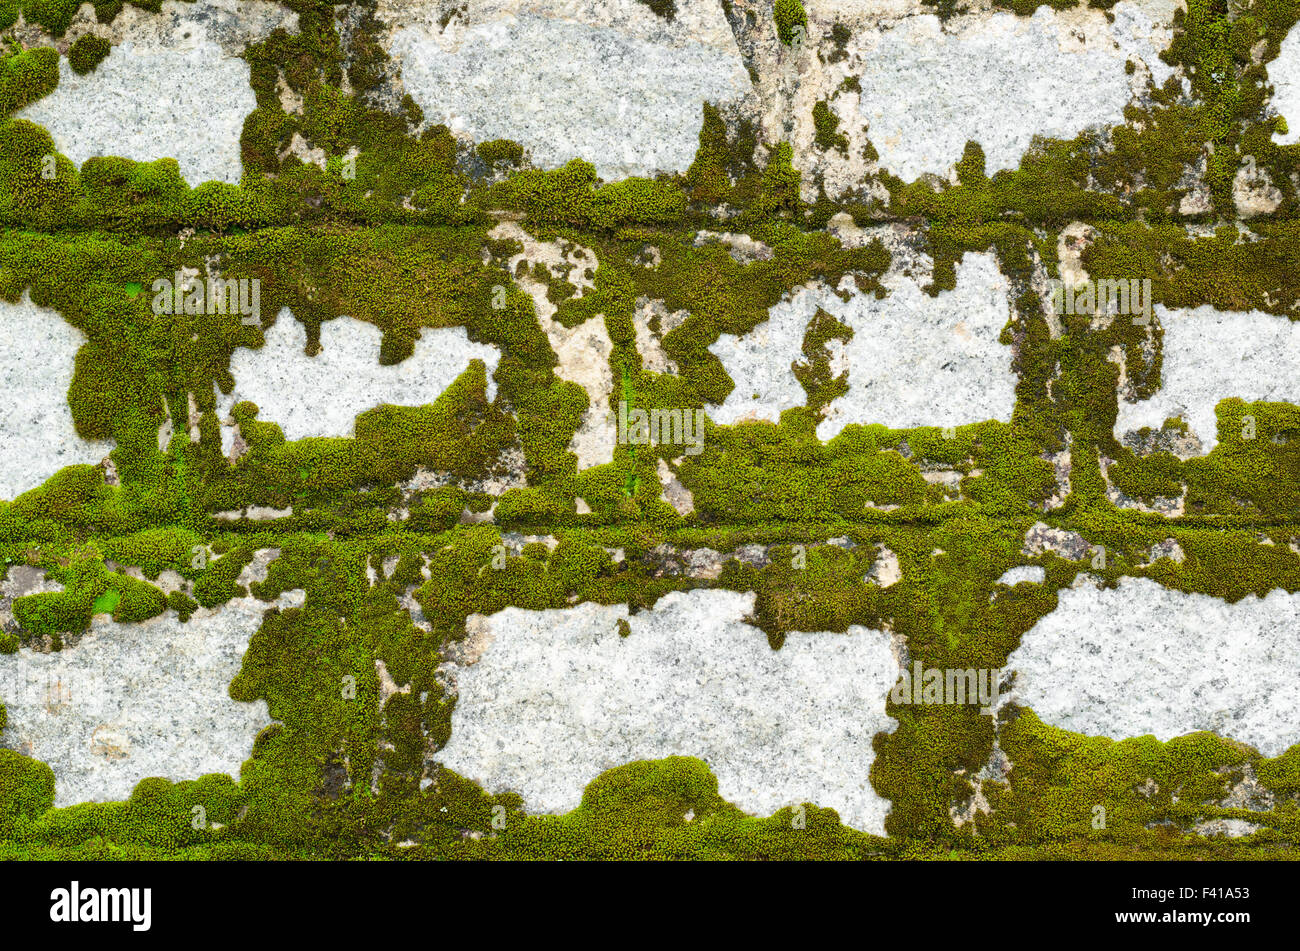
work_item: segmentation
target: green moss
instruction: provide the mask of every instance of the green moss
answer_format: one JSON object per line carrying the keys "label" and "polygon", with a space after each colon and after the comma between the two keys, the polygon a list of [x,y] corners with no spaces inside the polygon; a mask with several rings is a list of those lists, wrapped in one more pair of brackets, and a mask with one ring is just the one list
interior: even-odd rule
{"label": "green moss", "polygon": [[637,0],[658,16],[670,22],[674,20],[676,15],[676,0]]}
{"label": "green moss", "polygon": [[815,141],[818,147],[825,151],[837,149],[847,156],[848,148],[848,140],[846,136],[838,131],[839,125],[839,118],[830,107],[828,100],[819,100],[813,107],[813,117],[815,132]]}
{"label": "green moss", "polygon": [[594,166],[576,158],[563,167],[554,171],[524,170],[495,189],[488,199],[503,206],[524,211],[530,219],[543,225],[580,227],[586,229],[605,230],[633,226],[666,224],[681,220],[685,211],[685,197],[675,184],[641,178],[630,178],[614,183],[599,185]]}
{"label": "green moss", "polygon": [[14,835],[26,824],[37,818],[53,806],[55,776],[48,766],[11,750],[0,748],[0,836]]}
{"label": "green moss", "polygon": [[[1021,16],[1031,16],[1039,7],[1046,6],[1054,10],[1065,10],[1077,5],[1075,0],[997,0],[993,6],[1011,10]],[[1104,0],[1097,2],[1089,1],[1089,6],[1101,8],[1111,5]]]}
{"label": "green moss", "polygon": [[703,105],[703,119],[696,155],[686,175],[688,194],[693,201],[714,204],[721,202],[732,186],[726,170],[729,154],[726,129],[718,109],[706,101]]}
{"label": "green moss", "polygon": [[50,592],[24,596],[14,600],[13,609],[15,619],[22,629],[32,635],[40,636],[84,630],[88,627],[92,611],[83,598],[61,592]]}
{"label": "green moss", "polygon": [[847,372],[837,376],[832,376],[830,342],[837,339],[844,346],[853,336],[853,329],[837,320],[823,309],[819,307],[807,327],[802,346],[804,361],[792,364],[793,371],[807,395],[807,407],[820,415],[831,402],[848,392]]}
{"label": "green moss", "polygon": [[113,589],[109,589],[97,597],[92,604],[91,614],[113,613],[121,599],[121,595],[119,591]]}
{"label": "green moss", "polygon": [[68,50],[68,58],[70,67],[79,75],[84,75],[94,70],[111,52],[112,46],[109,41],[93,34],[85,34],[74,42]]}
{"label": "green moss", "polygon": [[831,39],[835,48],[826,58],[826,62],[831,63],[842,62],[848,59],[847,46],[848,42],[852,35],[850,28],[843,23],[837,22],[833,25],[831,32]]}
{"label": "green moss", "polygon": [[771,153],[762,174],[757,194],[742,218],[745,223],[755,223],[776,218],[796,218],[801,212],[800,187],[801,175],[792,165],[792,149],[788,142],[777,143]]}
{"label": "green moss", "polygon": [[[959,2],[959,0],[922,0],[923,5],[928,8],[932,8],[941,21],[945,22],[954,16],[966,13],[968,9],[967,5]],[[1028,0],[1036,7],[1039,3]],[[1067,0],[1068,3],[1072,4],[1072,0]]]}
{"label": "green moss", "polygon": [[7,117],[47,95],[58,86],[58,52],[51,47],[38,47],[33,49],[9,53],[0,58],[0,115]]}
{"label": "green moss", "polygon": [[236,583],[239,575],[253,557],[253,550],[240,548],[222,555],[219,560],[211,562],[207,568],[196,580],[193,587],[194,597],[200,605],[210,608],[223,603],[232,598],[246,595],[248,591]]}
{"label": "green moss", "polygon": [[806,32],[807,18],[804,8],[800,0],[776,0],[773,14],[778,38],[783,44],[790,45],[793,41],[798,29]]}
{"label": "green moss", "polygon": [[507,165],[518,166],[523,163],[524,155],[523,147],[519,143],[503,139],[498,139],[477,144],[475,150],[481,159],[491,165],[503,164]]}
{"label": "green moss", "polygon": [[784,859],[858,859],[876,847],[879,841],[841,826],[833,811],[807,807],[798,824],[791,807],[766,820],[748,818],[718,796],[717,781],[701,761],[681,756],[663,760],[636,762],[605,772],[587,787],[580,807],[562,818],[510,816],[496,846],[503,857],[520,858],[678,859],[759,858]]}
{"label": "green moss", "polygon": [[199,606],[197,602],[181,591],[172,591],[166,597],[166,608],[176,611],[181,622],[187,622],[192,614]]}
{"label": "green moss", "polygon": [[105,609],[110,610],[115,621],[123,623],[135,623],[160,615],[168,606],[167,596],[160,590],[154,586],[126,576],[118,576],[111,582],[121,589],[120,597],[111,606],[104,608],[96,605],[95,613]]}
{"label": "green moss", "polygon": [[80,4],[79,0],[21,0],[23,17],[27,22],[38,24],[56,37],[61,36],[71,22]]}

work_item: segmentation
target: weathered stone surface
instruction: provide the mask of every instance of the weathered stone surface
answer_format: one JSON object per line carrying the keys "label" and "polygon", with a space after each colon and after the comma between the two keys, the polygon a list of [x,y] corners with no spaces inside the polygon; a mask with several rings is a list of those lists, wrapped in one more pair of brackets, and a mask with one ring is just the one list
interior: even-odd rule
{"label": "weathered stone surface", "polygon": [[85,342],[85,335],[47,308],[36,306],[26,294],[17,304],[0,301],[0,317],[4,330],[0,337],[0,380],[6,397],[0,402],[0,429],[5,443],[0,455],[0,499],[11,499],[37,486],[65,465],[99,463],[113,447],[111,443],[83,441],[77,434],[66,393],[72,380],[75,356]]}
{"label": "weathered stone surface", "polygon": [[1286,145],[1300,143],[1300,26],[1292,28],[1282,42],[1278,56],[1266,65],[1268,77],[1275,90],[1271,102],[1272,108],[1287,121],[1287,132],[1273,135],[1275,143]]}
{"label": "weathered stone surface", "polygon": [[1227,312],[1206,306],[1187,311],[1171,311],[1157,304],[1155,311],[1164,331],[1162,385],[1151,398],[1135,403],[1121,399],[1115,429],[1117,437],[1145,428],[1160,429],[1168,418],[1181,417],[1199,442],[1202,454],[1213,449],[1219,440],[1215,408],[1221,400],[1234,396],[1248,401],[1300,401],[1300,323],[1258,311]]}
{"label": "weathered stone surface", "polygon": [[1275,589],[1263,598],[1250,595],[1232,605],[1208,595],[1182,593],[1145,578],[1122,578],[1118,587],[1109,589],[1088,582],[1060,593],[1060,606],[1027,632],[1005,666],[1018,673],[1011,699],[1032,708],[1046,723],[1091,736],[1130,737],[1151,734],[1162,740],[1205,729],[1252,744],[1267,756],[1276,756],[1300,739],[1293,712],[1300,699],[1300,596]]}
{"label": "weathered stone surface", "polygon": [[[568,3],[474,3],[442,26],[430,18],[418,23],[407,6],[388,8],[394,23],[391,51],[401,66],[404,85],[425,112],[427,122],[441,122],[477,141],[509,137],[527,146],[536,165],[553,168],[577,157],[593,163],[601,177],[612,178],[685,170],[693,158],[703,101],[732,101],[745,93],[750,85],[729,33],[723,33],[721,9],[702,3],[681,4],[696,14],[695,24],[684,18],[673,28],[633,0],[595,5]],[[438,8],[428,3],[426,18]]]}
{"label": "weathered stone surface", "polygon": [[269,605],[251,598],[235,599],[216,610],[199,610],[183,625],[173,612],[145,622],[124,625],[100,615],[75,645],[48,654],[25,650],[0,658],[0,691],[10,720],[2,745],[51,764],[56,776],[56,806],[125,799],[142,778],[160,776],[177,782],[217,771],[236,778],[258,732],[271,723],[265,700],[239,704],[228,696],[229,684],[239,670],[248,643]]}
{"label": "weathered stone surface", "polygon": [[[868,780],[874,734],[894,727],[883,706],[899,671],[886,635],[856,626],[847,633],[791,634],[781,652],[773,652],[762,633],[743,622],[754,597],[721,590],[668,594],[652,610],[629,616],[626,607],[585,604],[569,610],[532,612],[511,608],[489,618],[488,644],[478,659],[446,668],[459,693],[451,741],[437,756],[439,762],[494,789],[519,791],[531,812],[562,812],[578,805],[584,785],[605,769],[636,759],[686,755],[702,758],[718,776],[720,794],[747,811],[766,816],[782,806],[810,800],[836,809],[848,825],[881,834],[888,804],[874,792]],[[631,634],[620,638],[616,621],[626,618]]]}
{"label": "weathered stone surface", "polygon": [[[261,693],[297,736],[263,754],[228,841],[257,847],[288,786],[332,801],[325,820],[368,832],[338,854],[513,857],[521,840],[484,821],[481,794],[517,790],[530,813],[565,812],[602,771],[640,757],[701,756],[726,797],[756,817],[800,801],[834,807],[852,828],[894,836],[888,844],[840,830],[817,845],[855,857],[952,847],[962,856],[1079,847],[1111,857],[1128,843],[1233,855],[1291,846],[1285,764],[1259,762],[1292,744],[1300,542],[1293,482],[1297,393],[1295,254],[1300,28],[1237,8],[1152,0],[1015,13],[990,1],[805,0],[806,21],[778,28],[772,0],[394,0],[340,7],[286,45],[299,16],[278,3],[167,2],[157,14],[129,5],[105,24],[86,3],[58,36],[26,21],[54,5],[29,4],[4,39],[59,53],[59,87],[18,114],[45,127],[82,174],[0,147],[0,315],[6,407],[0,414],[0,689],[7,742],[54,767],[60,804],[123,799],[141,777],[236,773],[269,710],[228,700],[228,687],[265,608],[237,586],[287,587],[271,637]],[[1016,691],[992,720],[885,709],[901,663],[1016,670]],[[146,270],[200,272],[260,273],[277,316],[265,333],[202,314],[151,313]],[[474,443],[463,467],[401,430],[352,445],[356,416],[379,405],[426,406],[443,397]],[[1054,310],[1059,287],[1150,277],[1162,302],[1147,327],[1118,314]],[[188,613],[192,597],[226,606],[127,626],[82,613],[124,574]],[[619,438],[619,406],[708,414],[703,452]],[[1134,744],[1080,744],[1078,735],[1175,737],[1206,728],[1223,737],[1160,749],[1160,775],[1126,774]],[[628,835],[698,856],[694,813]],[[99,154],[175,161],[191,187],[212,178],[229,187],[174,191],[165,169],[85,161]],[[1260,430],[1216,432],[1216,405],[1259,400]],[[72,43],[93,34],[113,49],[86,77],[70,72]],[[586,817],[530,820],[530,842],[569,842]],[[1134,806],[1098,837],[1079,824],[1100,797]],[[446,391],[481,359],[491,411]],[[805,848],[800,830],[765,821],[760,855]],[[234,422],[239,399],[284,431],[287,446]],[[49,614],[36,635],[15,620],[17,598],[40,593]],[[413,355],[382,366],[380,326],[414,341]],[[101,446],[77,437],[66,398],[76,365],[76,418],[115,438]],[[355,718],[336,718],[339,676],[365,692]],[[423,463],[399,484],[380,484],[389,451]],[[54,56],[5,57],[5,71],[27,66],[46,87]],[[92,463],[19,504],[6,503],[71,463]],[[605,183],[538,173],[590,161]],[[1167,800],[1232,779],[1170,819]],[[221,558],[251,559],[233,580]]]}
{"label": "weathered stone surface", "polygon": [[221,398],[225,416],[237,401],[248,400],[259,406],[258,421],[280,424],[288,440],[325,436],[342,437],[352,436],[356,414],[382,404],[418,406],[433,402],[475,359],[485,363],[487,398],[495,396],[494,373],[501,353],[494,347],[469,341],[464,328],[424,328],[411,356],[394,365],[383,366],[377,362],[383,333],[373,325],[344,316],[321,324],[321,350],[314,356],[306,355],[307,329],[285,308],[266,332],[266,341],[260,349],[236,349],[230,366],[236,382],[234,392]]}
{"label": "weathered stone surface", "polygon": [[817,435],[827,441],[851,423],[879,423],[898,428],[920,425],[957,425],[991,418],[1009,420],[1014,403],[1015,376],[1011,371],[1011,350],[998,339],[1010,316],[1006,282],[992,256],[975,253],[959,264],[957,288],[930,299],[913,279],[898,273],[885,276],[886,298],[851,290],[847,300],[825,287],[803,289],[771,309],[771,318],[743,336],[725,334],[711,347],[738,386],[710,415],[724,426],[755,418],[778,422],[781,410],[805,404],[806,396],[790,365],[801,358],[801,348],[808,322],[820,307],[853,329],[855,335],[832,356],[832,373],[848,372],[849,392],[831,403]]}
{"label": "weathered stone surface", "polygon": [[296,30],[298,16],[279,5],[261,0],[236,4],[235,0],[201,0],[192,4],[167,1],[156,15],[129,5],[110,27],[87,24],[67,32],[69,40],[90,33],[110,39],[116,44],[108,56],[90,75],[78,76],[62,58],[57,90],[20,112],[19,116],[49,128],[58,149],[79,164],[92,156],[116,155],[140,161],[175,158],[186,181],[193,187],[210,179],[235,184],[243,174],[239,146],[244,119],[256,107],[247,63],[238,58],[247,44],[264,37],[277,27]]}
{"label": "weathered stone surface", "polygon": [[[945,177],[969,139],[982,143],[989,173],[1016,166],[1036,135],[1069,139],[1084,129],[1122,123],[1123,109],[1149,74],[1159,84],[1172,72],[1157,56],[1173,37],[1167,26],[1153,21],[1148,6],[1168,23],[1177,4],[1117,4],[1113,26],[1097,11],[1057,13],[1044,6],[1026,20],[1007,13],[958,17],[943,26],[934,15],[908,17],[878,34],[861,74],[860,106],[883,167],[908,180],[927,172]],[[1144,65],[1140,75],[1126,76],[1125,63],[1131,59]]]}

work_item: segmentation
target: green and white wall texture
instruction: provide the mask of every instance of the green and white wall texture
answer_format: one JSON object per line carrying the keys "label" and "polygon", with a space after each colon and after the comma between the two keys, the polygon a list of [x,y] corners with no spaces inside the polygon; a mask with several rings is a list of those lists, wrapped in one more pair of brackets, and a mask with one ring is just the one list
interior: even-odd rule
{"label": "green and white wall texture", "polygon": [[803,0],[94,0],[0,0],[0,858],[958,858],[1298,858],[1300,850],[1300,7],[1296,0]]}

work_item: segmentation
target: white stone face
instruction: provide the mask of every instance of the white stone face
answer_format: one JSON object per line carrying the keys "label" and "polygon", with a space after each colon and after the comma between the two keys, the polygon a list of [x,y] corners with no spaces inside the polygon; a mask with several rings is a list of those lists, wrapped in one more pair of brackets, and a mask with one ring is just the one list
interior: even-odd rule
{"label": "white stone face", "polygon": [[478,141],[509,137],[531,150],[534,165],[555,168],[577,157],[593,163],[601,177],[610,180],[636,175],[684,171],[695,157],[704,101],[729,101],[739,98],[750,85],[737,50],[686,40],[673,44],[651,41],[619,28],[523,13],[441,31],[433,24],[404,25],[399,17],[390,52],[401,66],[403,82],[431,123],[439,122]]}
{"label": "white stone face", "polygon": [[998,583],[1013,586],[1022,582],[1028,582],[1040,584],[1046,580],[1046,570],[1040,566],[1018,566],[1009,569],[998,579]]}
{"label": "white stone face", "polygon": [[770,309],[771,317],[744,335],[723,334],[711,348],[737,386],[710,414],[719,425],[762,419],[778,422],[781,411],[806,403],[806,396],[790,364],[802,359],[801,348],[808,323],[820,307],[855,331],[847,345],[833,347],[832,373],[848,372],[848,392],[830,404],[816,434],[829,441],[849,423],[878,423],[894,428],[959,425],[993,419],[1009,422],[1016,400],[1011,348],[998,342],[1001,331],[1011,317],[1007,282],[992,253],[967,253],[957,267],[957,287],[931,298],[916,279],[894,272],[881,279],[889,294],[883,299],[853,290],[847,302],[826,288],[804,289]]}
{"label": "white stone face", "polygon": [[1009,421],[1014,410],[1016,377],[1012,370],[1012,349],[998,340],[1011,316],[1007,282],[993,253],[967,253],[956,266],[956,288],[931,298],[914,279],[893,273],[883,279],[889,295],[879,300],[873,294],[855,295],[846,305],[836,300],[839,310],[826,309],[855,331],[845,350],[849,391],[831,403],[817,433],[822,440],[831,439],[850,423],[880,423],[893,428],[921,426],[953,426],[989,420]]}
{"label": "white stone face", "polygon": [[1157,304],[1154,310],[1164,330],[1161,388],[1149,399],[1134,403],[1119,399],[1115,433],[1117,438],[1145,427],[1159,429],[1168,417],[1182,416],[1207,453],[1218,443],[1216,404],[1232,396],[1248,401],[1300,402],[1300,322],[1258,311],[1242,312],[1219,311],[1208,304],[1191,310],[1169,310]]}
{"label": "white stone face", "polygon": [[0,656],[0,697],[7,707],[8,723],[0,744],[47,763],[55,771],[55,806],[126,799],[140,779],[160,776],[176,782],[211,773],[227,773],[236,779],[259,731],[272,722],[264,699],[245,704],[230,699],[228,689],[269,604],[244,597],[214,610],[200,609],[183,625],[173,612],[137,624],[119,624],[99,615],[77,644],[49,654],[22,649],[16,655]]}
{"label": "white stone face", "polygon": [[[845,824],[881,835],[889,804],[869,784],[873,736],[897,726],[885,713],[885,700],[899,673],[886,633],[854,626],[846,633],[791,633],[781,651],[772,651],[763,632],[742,621],[753,607],[754,594],[699,590],[667,595],[651,610],[629,617],[627,607],[586,603],[564,610],[531,611],[509,608],[488,618],[486,635],[461,665],[444,668],[459,689],[450,742],[436,757],[443,765],[496,791],[519,791],[529,812],[558,813],[578,807],[584,787],[604,770],[635,760],[688,754],[704,760],[718,777],[720,794],[747,812],[766,816],[786,805],[807,802],[836,809]],[[631,633],[626,639],[618,634],[617,620],[627,619]]]}
{"label": "white stone face", "polygon": [[[860,109],[883,168],[909,181],[927,172],[945,177],[969,140],[981,143],[988,173],[1016,167],[1035,135],[1069,139],[1089,127],[1123,124],[1123,108],[1134,95],[1135,78],[1145,84],[1147,72],[1160,85],[1172,72],[1157,56],[1170,43],[1173,3],[1124,3],[1116,4],[1112,26],[1098,10],[1056,12],[1043,5],[1028,19],[1004,12],[956,17],[943,27],[935,15],[910,16],[879,31],[860,77]],[[1131,79],[1125,68],[1129,58],[1148,67]]]}
{"label": "white stone face", "polygon": [[224,56],[220,45],[201,39],[195,47],[181,50],[137,45],[129,41],[117,46],[95,70],[83,77],[71,71],[66,58],[60,60],[60,82],[54,92],[16,114],[49,129],[57,149],[78,165],[90,157],[113,155],[144,162],[169,157],[177,159],[182,177],[193,187],[210,179],[236,185],[241,177],[240,138],[245,118],[256,106],[247,62]]}
{"label": "white stone face", "polygon": [[1292,28],[1281,44],[1278,56],[1266,65],[1268,80],[1275,86],[1272,101],[1273,109],[1285,118],[1288,128],[1286,135],[1275,134],[1272,140],[1278,144],[1292,145],[1300,142],[1300,24]]}
{"label": "white stone face", "polygon": [[798,290],[791,299],[782,301],[769,309],[769,318],[741,336],[725,333],[708,349],[721,360],[735,386],[724,402],[710,410],[710,416],[717,425],[733,425],[740,422],[755,420],[778,422],[782,411],[805,404],[807,396],[791,368],[791,362],[802,358],[802,343],[808,324],[820,306],[830,310],[831,301],[838,299],[826,288]]}
{"label": "white stone face", "polygon": [[0,302],[0,381],[5,395],[0,404],[0,436],[4,442],[0,458],[0,499],[12,500],[25,491],[35,488],[66,465],[98,463],[112,450],[112,443],[86,441],[77,435],[67,400],[68,389],[73,377],[76,354],[87,338],[53,310],[36,306],[27,294],[17,303]]}
{"label": "white stone face", "polygon": [[288,441],[311,437],[352,437],[356,415],[382,404],[417,406],[434,403],[444,390],[464,372],[472,359],[481,359],[486,366],[488,399],[495,398],[493,375],[501,354],[497,347],[471,342],[463,327],[423,328],[412,355],[396,365],[382,366],[377,362],[383,333],[374,325],[345,316],[321,324],[321,351],[314,357],[306,356],[306,328],[285,308],[266,332],[266,343],[259,349],[235,349],[230,366],[237,385],[225,404],[248,400],[259,406],[259,421],[279,423]]}
{"label": "white stone face", "polygon": [[1125,577],[1116,589],[1105,590],[1092,579],[1060,592],[1060,605],[1025,634],[1005,666],[1019,673],[1010,699],[1032,709],[1047,724],[1087,735],[1120,738],[1153,735],[1161,741],[1206,729],[1252,745],[1267,756],[1276,756],[1300,739],[1295,712],[1300,702],[1300,595],[1274,590],[1261,599],[1251,594],[1234,605],[1205,594],[1189,594],[1166,588],[1149,579]]}
{"label": "white stone face", "polygon": [[79,165],[89,157],[111,155],[142,161],[175,158],[188,185],[195,186],[210,179],[236,185],[241,178],[240,139],[245,118],[256,106],[248,63],[239,57],[249,43],[260,41],[277,28],[297,33],[297,14],[275,3],[262,0],[198,0],[192,3],[166,0],[156,14],[127,4],[110,24],[99,24],[84,3],[64,37],[69,41],[90,33],[114,43],[110,55],[86,76],[77,76],[62,57],[58,87],[48,96],[15,114],[48,128],[58,150]]}

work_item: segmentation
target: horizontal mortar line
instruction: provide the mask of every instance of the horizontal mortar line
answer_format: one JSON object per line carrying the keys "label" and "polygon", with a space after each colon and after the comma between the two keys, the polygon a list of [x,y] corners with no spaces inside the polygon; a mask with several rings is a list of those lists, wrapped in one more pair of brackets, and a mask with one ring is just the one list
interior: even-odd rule
{"label": "horizontal mortar line", "polygon": [[[902,528],[937,529],[965,519],[955,518],[936,521],[910,520],[883,522],[800,523],[796,522],[712,523],[707,525],[685,526],[657,530],[666,533],[729,531],[788,530],[803,527],[833,536],[839,529],[878,528]],[[653,524],[645,522],[628,522],[602,525],[550,523],[515,526],[492,523],[457,526],[466,529],[488,526],[503,531],[524,534],[537,534],[549,531],[623,532]],[[1269,528],[1300,531],[1300,521],[1262,521],[1229,525],[1201,525],[1173,522],[1136,522],[1126,517],[1126,528],[1161,528],[1221,533],[1227,530],[1244,530],[1252,528]],[[986,525],[1017,527],[1030,521],[1042,522],[1052,528],[1096,533],[1096,526],[1024,516],[1016,519],[984,519]],[[309,533],[307,529],[244,528],[242,521],[232,521],[225,533],[290,535]],[[395,528],[387,531],[348,537],[361,538],[381,538],[388,534],[437,536],[453,530],[431,533],[402,528]],[[185,526],[152,526],[158,528]],[[220,531],[211,534],[224,534]]]}
{"label": "horizontal mortar line", "polygon": [[[249,232],[289,228],[312,230],[342,224],[354,225],[359,230],[379,230],[392,227],[427,230],[468,229],[482,227],[477,224],[440,224],[391,222],[371,223],[356,218],[337,217],[315,220],[308,223],[289,221],[251,226]],[[8,232],[56,237],[63,235],[90,235],[102,237],[146,237],[161,236],[174,237],[193,226],[187,225],[135,232],[115,232],[92,227],[48,230],[9,226],[0,221],[0,228]],[[948,224],[947,219],[917,215],[891,215],[872,219],[861,228],[892,224],[944,226]],[[993,217],[970,227],[1013,225],[1027,227],[1042,226],[1051,232],[1062,230],[1067,225],[1049,225],[1047,220],[1024,218],[1013,219]],[[1066,223],[1079,222],[1094,225],[1146,225],[1147,230],[1155,231],[1155,227],[1136,218],[1093,217],[1081,215]],[[690,231],[693,224],[710,225],[728,224],[725,219],[705,218],[679,228],[651,225],[635,226],[668,234],[678,231]],[[1281,224],[1300,221],[1300,213],[1291,216],[1247,219],[1223,219],[1232,222],[1249,220],[1267,224]],[[1204,224],[1203,217],[1172,218],[1170,224]],[[243,237],[221,232],[197,232],[194,237]],[[792,221],[788,223],[807,233],[830,233],[828,228],[805,228]],[[556,227],[552,224],[525,217],[524,222]],[[1286,240],[1283,236],[1261,237],[1261,241]],[[563,224],[558,226],[581,231],[582,226]],[[493,209],[484,213],[490,215],[495,211],[508,213],[512,209]],[[495,218],[483,224],[496,224]],[[1100,192],[1091,194],[1105,196],[1109,193]]]}

